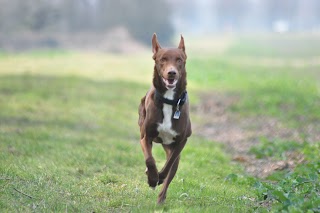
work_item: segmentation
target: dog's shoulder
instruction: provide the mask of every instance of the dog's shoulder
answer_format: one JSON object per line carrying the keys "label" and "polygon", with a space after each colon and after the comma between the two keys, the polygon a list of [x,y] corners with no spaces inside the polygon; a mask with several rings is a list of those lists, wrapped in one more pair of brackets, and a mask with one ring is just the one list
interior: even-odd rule
{"label": "dog's shoulder", "polygon": [[152,86],[148,92],[147,92],[145,96],[141,98],[141,102],[140,103],[138,113],[139,111],[139,120],[138,122],[139,126],[142,126],[146,117],[147,109],[148,107],[149,109],[151,104],[152,105],[154,101],[153,99],[155,91],[155,88],[153,87]]}
{"label": "dog's shoulder", "polygon": [[144,96],[141,100],[141,104],[140,102],[138,113],[139,111],[139,118],[138,122],[139,126],[143,126],[142,125],[144,121],[146,116],[146,112],[145,105],[146,96]]}

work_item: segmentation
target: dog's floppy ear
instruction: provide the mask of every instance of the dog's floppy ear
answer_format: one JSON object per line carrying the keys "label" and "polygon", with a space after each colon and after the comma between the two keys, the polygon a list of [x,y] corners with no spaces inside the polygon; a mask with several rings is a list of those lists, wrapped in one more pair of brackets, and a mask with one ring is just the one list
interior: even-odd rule
{"label": "dog's floppy ear", "polygon": [[152,50],[155,55],[157,53],[160,48],[161,50],[161,47],[157,39],[157,37],[156,33],[154,33],[152,39]]}
{"label": "dog's floppy ear", "polygon": [[182,35],[181,36],[180,42],[178,48],[182,50],[184,53],[187,58],[187,56],[185,50],[185,48],[184,39]]}

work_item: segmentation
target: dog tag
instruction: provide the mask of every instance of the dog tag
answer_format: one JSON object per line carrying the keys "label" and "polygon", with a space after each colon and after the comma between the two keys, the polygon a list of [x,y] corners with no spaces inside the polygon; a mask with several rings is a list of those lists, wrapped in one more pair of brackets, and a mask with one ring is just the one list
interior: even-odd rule
{"label": "dog tag", "polygon": [[173,117],[175,119],[179,119],[180,117],[180,113],[179,106],[181,99],[179,99],[177,103],[176,110]]}
{"label": "dog tag", "polygon": [[178,110],[176,110],[173,117],[175,119],[179,119],[180,117],[180,111]]}

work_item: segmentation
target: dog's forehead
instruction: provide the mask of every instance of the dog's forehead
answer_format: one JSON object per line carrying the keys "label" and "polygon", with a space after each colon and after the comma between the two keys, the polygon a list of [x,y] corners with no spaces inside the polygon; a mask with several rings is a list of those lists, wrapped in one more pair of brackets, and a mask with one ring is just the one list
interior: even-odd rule
{"label": "dog's forehead", "polygon": [[184,54],[182,50],[178,48],[162,48],[164,49],[160,49],[159,54],[160,57],[167,57],[171,58],[182,57],[184,58]]}

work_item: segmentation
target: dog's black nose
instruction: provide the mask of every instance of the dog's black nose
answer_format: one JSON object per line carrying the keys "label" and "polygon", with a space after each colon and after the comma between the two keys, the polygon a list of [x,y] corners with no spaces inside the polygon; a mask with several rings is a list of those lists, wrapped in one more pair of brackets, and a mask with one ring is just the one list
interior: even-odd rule
{"label": "dog's black nose", "polygon": [[176,71],[172,70],[167,73],[171,76],[175,76],[176,75]]}

